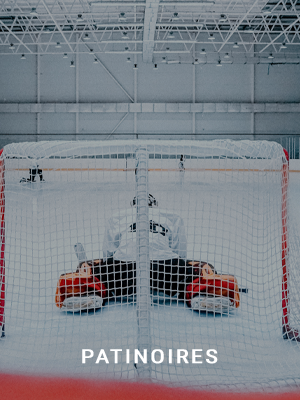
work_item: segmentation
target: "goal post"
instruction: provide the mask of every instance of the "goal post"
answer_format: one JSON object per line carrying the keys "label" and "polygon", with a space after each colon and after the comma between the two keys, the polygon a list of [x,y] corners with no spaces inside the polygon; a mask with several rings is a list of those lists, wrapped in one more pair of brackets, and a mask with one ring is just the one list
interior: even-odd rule
{"label": "goal post", "polygon": [[290,278],[289,269],[289,243],[288,220],[288,197],[289,175],[289,155],[287,151],[283,149],[284,153],[282,169],[282,310],[283,314],[282,319],[282,326],[283,338],[294,341],[300,341],[300,332],[298,329],[294,329],[290,322],[289,292],[289,282]]}
{"label": "goal post", "polygon": [[[149,247],[149,234],[148,185],[148,156],[146,148],[138,148],[136,155],[136,166],[135,170],[136,180],[136,226],[137,236],[136,243],[137,249],[136,272],[137,316],[138,332],[137,343],[139,352],[143,352],[146,349],[151,350],[150,324],[150,310],[151,306],[150,291],[150,270]],[[139,377],[147,380],[151,378],[151,363],[145,364],[136,364]]]}
{"label": "goal post", "polygon": [[[0,217],[1,221],[0,252],[0,322],[3,338],[0,342],[0,357],[4,362],[0,372],[62,374],[82,377],[132,380],[137,379],[183,387],[244,390],[268,390],[300,387],[300,336],[300,310],[299,237],[297,231],[296,214],[291,209],[288,153],[275,142],[219,140],[205,141],[124,140],[120,141],[104,141],[15,143],[5,146],[0,155]],[[81,257],[77,259],[74,249],[76,243],[82,243]]]}

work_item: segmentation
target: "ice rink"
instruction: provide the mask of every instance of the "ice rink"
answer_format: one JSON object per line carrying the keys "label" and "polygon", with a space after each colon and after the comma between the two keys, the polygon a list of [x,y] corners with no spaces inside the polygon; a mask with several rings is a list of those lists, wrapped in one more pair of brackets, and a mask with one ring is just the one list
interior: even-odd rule
{"label": "ice rink", "polygon": [[[166,169],[163,160],[150,160],[149,192],[157,198],[159,209],[166,209],[180,215],[184,221],[188,245],[188,259],[207,261],[214,265],[218,273],[233,274],[237,279],[240,287],[248,289],[248,293],[241,293],[241,306],[225,315],[193,311],[176,298],[153,298],[150,313],[151,349],[161,349],[167,354],[169,349],[203,350],[203,364],[168,362],[167,358],[160,364],[151,364],[153,381],[196,387],[225,388],[277,389],[283,386],[300,387],[300,343],[283,341],[281,331],[281,172],[235,172],[195,171],[191,160],[186,160],[184,174],[178,171],[176,158]],[[99,164],[99,170],[64,170],[54,171],[45,164],[44,171],[45,182],[19,183],[20,179],[28,174],[26,168],[7,172],[5,199],[6,243],[6,337],[0,340],[0,370],[3,372],[109,378],[136,379],[137,374],[132,357],[128,364],[125,358],[125,349],[130,349],[132,355],[137,346],[137,318],[134,298],[112,300],[96,312],[70,313],[62,312],[53,302],[59,274],[75,271],[78,263],[72,246],[78,242],[84,244],[88,259],[101,258],[105,223],[112,214],[129,207],[135,192],[134,159],[118,159],[107,171]],[[293,235],[300,223],[300,173],[290,173],[290,207],[293,211],[291,224]],[[81,349],[93,349],[96,355],[104,348],[110,363],[103,360],[96,364],[96,357],[81,364]],[[207,349],[217,349],[218,363],[210,364],[205,361]],[[111,349],[123,349],[119,364],[115,364]],[[294,321],[299,324],[299,309]]]}

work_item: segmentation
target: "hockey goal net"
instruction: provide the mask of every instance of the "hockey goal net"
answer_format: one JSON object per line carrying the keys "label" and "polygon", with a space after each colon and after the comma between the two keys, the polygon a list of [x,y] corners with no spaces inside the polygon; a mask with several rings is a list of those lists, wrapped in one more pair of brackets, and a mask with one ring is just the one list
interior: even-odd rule
{"label": "hockey goal net", "polygon": [[[283,387],[300,387],[299,343],[300,313],[299,242],[289,210],[288,169],[288,155],[278,143],[220,140],[202,142],[176,141],[47,142],[10,144],[3,149],[0,160],[1,252],[1,273],[0,322],[3,334],[0,346],[2,371],[126,379],[144,378],[151,381],[191,387],[250,389],[277,389]],[[55,293],[60,277],[76,271],[79,263],[100,259],[96,275],[106,288],[105,301],[93,309],[74,312],[55,305]],[[197,302],[197,286],[189,286],[195,280],[200,260],[215,268],[213,281],[224,275],[235,278],[240,307],[217,307]],[[175,272],[179,258],[185,262],[178,278],[171,271],[176,258]],[[74,244],[82,244],[80,255],[74,253]],[[213,303],[215,296],[211,293],[206,298]],[[167,239],[170,249],[164,254]],[[149,193],[153,202],[149,208]]]}

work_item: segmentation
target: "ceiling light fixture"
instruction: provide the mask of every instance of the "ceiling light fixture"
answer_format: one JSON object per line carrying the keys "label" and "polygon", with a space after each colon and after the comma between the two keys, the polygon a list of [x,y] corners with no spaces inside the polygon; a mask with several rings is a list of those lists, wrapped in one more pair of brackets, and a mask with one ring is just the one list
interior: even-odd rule
{"label": "ceiling light fixture", "polygon": [[72,68],[74,68],[75,67],[74,62],[75,61],[71,61],[70,66]]}
{"label": "ceiling light fixture", "polygon": [[174,12],[172,19],[174,21],[178,21],[179,19],[179,17],[178,12]]}
{"label": "ceiling light fixture", "polygon": [[167,63],[166,57],[162,57],[162,61],[161,62],[165,64]]}
{"label": "ceiling light fixture", "polygon": [[154,64],[154,65],[153,69],[156,70],[158,70],[158,68],[157,64]]}
{"label": "ceiling light fixture", "polygon": [[138,69],[138,65],[136,64],[135,63],[133,69],[137,69],[136,70]]}
{"label": "ceiling light fixture", "polygon": [[226,53],[224,57],[225,59],[229,59],[230,58],[229,53]]}
{"label": "ceiling light fixture", "polygon": [[14,44],[12,43],[11,43],[9,48],[10,50],[14,50],[15,48]]}
{"label": "ceiling light fixture", "polygon": [[64,53],[63,58],[65,59],[69,58],[68,57],[67,53]]}
{"label": "ceiling light fixture", "polygon": [[125,47],[125,52],[129,52],[129,48],[127,47]]}
{"label": "ceiling light fixture", "polygon": [[271,14],[271,7],[267,6],[263,11],[264,14]]}
{"label": "ceiling light fixture", "polygon": [[77,22],[83,22],[82,14],[78,14]]}
{"label": "ceiling light fixture", "polygon": [[237,42],[235,42],[233,46],[233,48],[239,48],[239,46]]}
{"label": "ceiling light fixture", "polygon": [[23,60],[27,59],[26,58],[24,54],[22,54],[21,59]]}
{"label": "ceiling light fixture", "polygon": [[174,39],[175,38],[174,33],[175,32],[170,31],[168,34],[167,38],[170,39]]}
{"label": "ceiling light fixture", "polygon": [[126,19],[125,12],[121,12],[119,15],[119,21],[126,21]]}
{"label": "ceiling light fixture", "polygon": [[130,57],[127,57],[127,58],[126,62],[129,63],[131,63],[131,61]]}
{"label": "ceiling light fixture", "polygon": [[61,46],[60,42],[57,42],[56,46],[54,47],[58,48],[61,48]]}
{"label": "ceiling light fixture", "polygon": [[127,32],[125,31],[123,31],[122,35],[122,39],[127,39],[128,37],[127,36]]}
{"label": "ceiling light fixture", "polygon": [[215,40],[215,38],[213,34],[209,34],[209,38],[207,39],[211,40]]}
{"label": "ceiling light fixture", "polygon": [[93,62],[94,64],[98,64],[98,59],[96,57]]}
{"label": "ceiling light fixture", "polygon": [[271,52],[268,57],[269,59],[273,59],[274,58]]}
{"label": "ceiling light fixture", "polygon": [[35,7],[33,7],[30,12],[30,15],[34,17],[37,17],[38,15],[38,14]]}
{"label": "ceiling light fixture", "polygon": [[200,53],[200,55],[206,55],[206,53],[205,49],[202,49]]}
{"label": "ceiling light fixture", "polygon": [[199,64],[199,60],[197,59],[195,59],[193,63],[194,65],[198,65]]}
{"label": "ceiling light fixture", "polygon": [[223,23],[226,22],[226,16],[223,14],[221,14],[219,21],[219,23]]}
{"label": "ceiling light fixture", "polygon": [[281,47],[279,48],[282,49],[286,49],[287,47],[285,43],[282,43]]}
{"label": "ceiling light fixture", "polygon": [[88,34],[86,33],[83,39],[85,41],[89,41],[90,39]]}
{"label": "ceiling light fixture", "polygon": [[219,67],[222,67],[221,61],[219,58],[217,65],[215,66]]}
{"label": "ceiling light fixture", "polygon": [[90,49],[90,53],[88,54],[92,54],[90,55],[94,56],[93,49]]}

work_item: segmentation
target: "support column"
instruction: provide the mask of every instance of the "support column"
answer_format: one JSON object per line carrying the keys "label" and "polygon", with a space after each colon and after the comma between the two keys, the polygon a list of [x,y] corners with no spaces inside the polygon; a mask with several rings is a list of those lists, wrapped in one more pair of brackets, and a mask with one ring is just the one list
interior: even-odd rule
{"label": "support column", "polygon": [[[138,85],[137,78],[137,69],[134,69],[134,103],[137,103],[137,83]],[[138,139],[137,126],[137,112],[134,112],[134,130],[135,138]],[[134,54],[134,64],[137,64],[137,56],[138,55]]]}
{"label": "support column", "polygon": [[[250,65],[251,69],[251,103],[254,104],[255,100],[255,65],[254,63]],[[252,138],[254,141],[255,137],[255,114],[253,111],[251,114],[251,130]]]}
{"label": "support column", "polygon": [[[192,103],[195,104],[196,94],[196,76],[195,71],[196,73],[196,67],[193,61],[192,70]],[[196,114],[193,110],[192,115],[192,127],[193,139],[195,139],[196,127]],[[195,62],[195,48],[196,44],[194,44],[193,49],[193,59]]]}
{"label": "support column", "polygon": [[[138,70],[134,69],[134,103],[138,102],[137,101],[137,71]],[[136,32],[136,28],[135,27],[134,36],[135,40],[134,49],[134,64],[137,64],[137,53],[136,55],[137,47],[136,40],[137,36]],[[138,138],[137,129],[137,114],[135,111],[134,116],[134,130],[135,138]],[[136,12],[137,10],[135,5],[134,12],[134,20],[136,23]]]}
{"label": "support column", "polygon": [[[40,62],[39,45],[37,45],[36,65],[37,71],[37,104],[40,104]],[[37,112],[36,117],[36,142],[40,141],[39,140],[40,130],[40,112]]]}
{"label": "support column", "polygon": [[[75,56],[76,62],[75,61],[76,67],[76,99],[75,99],[77,106],[79,103],[79,50],[78,52],[79,37],[77,33],[76,35],[76,52]],[[77,136],[79,132],[79,112],[77,109],[76,113],[75,132],[76,132],[75,136],[75,140],[77,140]]]}

